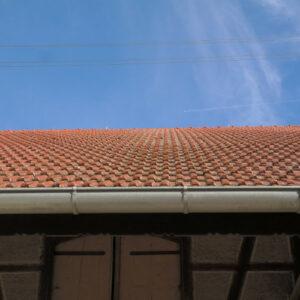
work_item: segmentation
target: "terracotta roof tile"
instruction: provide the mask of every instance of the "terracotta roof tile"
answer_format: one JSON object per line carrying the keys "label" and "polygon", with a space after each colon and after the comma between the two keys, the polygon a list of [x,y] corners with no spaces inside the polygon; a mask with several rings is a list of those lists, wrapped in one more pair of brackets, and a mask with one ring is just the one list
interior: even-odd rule
{"label": "terracotta roof tile", "polygon": [[58,130],[24,131],[0,131],[0,187],[31,187],[104,186],[108,187],[119,186],[196,186],[221,185],[225,186],[246,185],[300,185],[300,126],[273,127],[248,127],[149,129],[107,130]]}

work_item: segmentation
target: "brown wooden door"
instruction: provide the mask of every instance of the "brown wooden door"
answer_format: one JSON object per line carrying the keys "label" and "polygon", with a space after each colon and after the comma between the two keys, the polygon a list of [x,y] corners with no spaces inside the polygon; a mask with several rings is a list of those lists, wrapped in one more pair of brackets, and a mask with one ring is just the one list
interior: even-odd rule
{"label": "brown wooden door", "polygon": [[112,238],[107,236],[88,236],[72,239],[59,243],[55,249],[54,269],[52,289],[52,300],[64,300],[68,299],[75,300],[157,300],[180,300],[180,261],[179,244],[174,241],[152,236],[129,236],[116,238]]}
{"label": "brown wooden door", "polygon": [[73,239],[61,243],[55,248],[54,269],[52,291],[52,300],[79,300],[83,299],[88,300],[110,300],[111,290],[111,258],[112,252],[111,245],[111,238],[103,236],[89,236]]}
{"label": "brown wooden door", "polygon": [[118,295],[120,300],[155,300],[153,299],[175,300],[180,299],[180,259],[179,246],[176,242],[156,237],[138,236],[121,237],[121,252],[119,282],[119,291]]}

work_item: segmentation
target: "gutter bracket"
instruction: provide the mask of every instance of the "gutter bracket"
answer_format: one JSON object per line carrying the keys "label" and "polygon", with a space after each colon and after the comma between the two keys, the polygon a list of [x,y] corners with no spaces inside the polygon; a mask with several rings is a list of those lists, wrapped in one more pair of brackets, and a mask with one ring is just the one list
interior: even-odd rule
{"label": "gutter bracket", "polygon": [[74,215],[78,215],[79,213],[77,209],[75,198],[77,193],[77,187],[75,186],[73,187],[72,188],[72,189],[70,193],[70,201],[72,209],[73,216]]}
{"label": "gutter bracket", "polygon": [[183,205],[183,213],[185,214],[189,214],[189,211],[188,202],[186,198],[186,193],[188,189],[188,187],[187,186],[183,186],[181,194],[182,194],[181,200]]}

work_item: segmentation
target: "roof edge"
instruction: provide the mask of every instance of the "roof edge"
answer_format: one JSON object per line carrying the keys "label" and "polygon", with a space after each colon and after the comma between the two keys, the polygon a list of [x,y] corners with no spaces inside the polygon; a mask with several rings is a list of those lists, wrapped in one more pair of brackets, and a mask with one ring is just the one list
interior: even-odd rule
{"label": "roof edge", "polygon": [[159,191],[180,191],[184,190],[197,191],[257,191],[268,191],[291,190],[300,191],[300,185],[278,186],[280,185],[272,186],[251,186],[246,186],[155,186],[157,187],[150,186],[138,187],[134,186],[122,187],[79,187],[75,186],[71,187],[46,187],[32,188],[28,187],[22,188],[0,188],[0,194],[5,193],[32,193],[39,192],[43,193],[52,192],[70,192],[74,191],[79,192],[122,192],[124,191],[129,192],[146,191],[144,192]]}

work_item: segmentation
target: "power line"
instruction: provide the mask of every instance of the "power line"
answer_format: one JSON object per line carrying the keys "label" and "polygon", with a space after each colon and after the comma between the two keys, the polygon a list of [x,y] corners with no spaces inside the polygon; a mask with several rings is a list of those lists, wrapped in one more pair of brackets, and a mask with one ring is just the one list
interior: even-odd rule
{"label": "power line", "polygon": [[51,43],[15,44],[0,44],[0,48],[107,48],[130,47],[168,47],[189,46],[193,46],[211,44],[227,44],[234,43],[238,44],[253,43],[271,43],[294,42],[300,42],[300,36],[298,35],[296,36],[283,37],[279,38],[277,37],[255,38],[227,38],[205,39],[192,40],[182,41],[149,41],[147,42],[139,41],[108,43]]}
{"label": "power line", "polygon": [[131,59],[110,61],[100,60],[58,60],[48,61],[44,60],[26,61],[9,60],[5,61],[0,61],[0,68],[16,68],[39,67],[80,67],[84,66],[95,67],[120,66],[135,65],[158,65],[163,64],[167,65],[178,64],[197,64],[205,62],[229,62],[246,61],[269,60],[296,60],[300,59],[300,54],[294,53],[288,53],[290,54],[267,55],[253,55],[249,54],[239,55],[215,56],[199,57],[194,58],[172,59]]}
{"label": "power line", "polygon": [[263,101],[255,102],[250,104],[238,105],[222,106],[210,107],[199,109],[193,109],[185,110],[184,113],[190,113],[197,112],[195,113],[202,112],[206,112],[217,111],[221,110],[232,109],[245,108],[253,106],[258,106],[268,104],[280,104],[296,102],[300,102],[300,98],[296,99],[287,100],[271,101]]}

